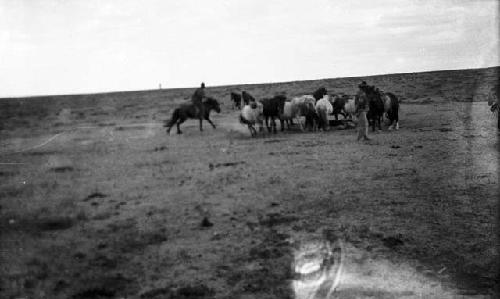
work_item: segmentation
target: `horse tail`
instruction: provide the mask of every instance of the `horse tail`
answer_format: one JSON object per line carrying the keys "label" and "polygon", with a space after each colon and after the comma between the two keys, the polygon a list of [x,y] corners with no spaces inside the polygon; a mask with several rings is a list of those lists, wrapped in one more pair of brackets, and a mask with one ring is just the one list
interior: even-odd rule
{"label": "horse tail", "polygon": [[390,99],[390,109],[388,114],[389,118],[391,121],[394,120],[398,121],[399,117],[400,107],[400,102],[397,96],[391,93],[387,93],[387,95]]}
{"label": "horse tail", "polygon": [[400,111],[401,107],[400,103],[401,103],[400,99],[393,94],[391,94],[391,98],[392,106],[393,104],[396,111],[397,114]]}
{"label": "horse tail", "polygon": [[177,121],[179,118],[179,112],[180,112],[179,108],[177,108],[173,111],[171,119],[167,121],[165,121],[165,123],[164,127],[168,127],[169,128],[173,126]]}

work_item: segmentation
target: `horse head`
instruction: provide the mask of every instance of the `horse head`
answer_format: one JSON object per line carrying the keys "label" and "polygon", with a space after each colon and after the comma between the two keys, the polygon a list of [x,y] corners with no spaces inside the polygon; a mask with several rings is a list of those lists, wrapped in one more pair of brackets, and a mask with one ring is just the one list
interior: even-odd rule
{"label": "horse head", "polygon": [[322,87],[320,88],[313,93],[313,96],[315,99],[317,101],[327,94],[327,89],[324,87]]}

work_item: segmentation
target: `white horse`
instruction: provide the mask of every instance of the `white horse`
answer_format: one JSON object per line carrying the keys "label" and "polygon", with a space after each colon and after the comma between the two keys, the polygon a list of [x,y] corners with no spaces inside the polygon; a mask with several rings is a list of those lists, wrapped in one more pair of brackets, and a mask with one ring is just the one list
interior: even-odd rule
{"label": "white horse", "polygon": [[330,102],[330,97],[328,94],[323,96],[323,98],[322,98],[316,102],[315,109],[317,116],[318,114],[320,124],[325,131],[329,130],[329,124],[328,115],[333,113],[333,107],[331,103]]}
{"label": "white horse", "polygon": [[259,102],[253,102],[248,105],[245,105],[242,109],[240,114],[239,119],[241,123],[247,125],[252,137],[255,137],[257,133],[255,126],[257,123],[259,126],[259,131],[263,131],[263,104]]}
{"label": "white horse", "polygon": [[349,98],[346,102],[344,106],[343,111],[345,113],[347,118],[352,120],[355,116],[356,108],[355,103],[355,99],[353,98]]}

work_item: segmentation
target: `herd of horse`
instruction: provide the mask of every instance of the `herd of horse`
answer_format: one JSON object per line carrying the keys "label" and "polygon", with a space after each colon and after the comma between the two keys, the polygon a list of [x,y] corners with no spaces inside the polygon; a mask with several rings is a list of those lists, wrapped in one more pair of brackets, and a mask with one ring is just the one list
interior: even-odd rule
{"label": "herd of horse", "polygon": [[[240,93],[230,92],[233,109],[240,109],[239,121],[248,127],[253,138],[257,132],[254,126],[259,125],[259,131],[263,130],[264,124],[269,132],[277,132],[276,120],[280,121],[282,132],[287,125],[289,130],[294,124],[295,119],[303,132],[304,128],[311,130],[328,130],[330,122],[327,115],[335,116],[335,122],[339,122],[338,116],[342,115],[345,121],[353,121],[355,117],[355,99],[344,96],[335,96],[329,95],[326,88],[320,87],[314,93],[289,99],[283,94],[277,94],[272,97],[256,100],[247,90]],[[369,100],[369,110],[367,117],[374,132],[377,125],[380,131],[384,114],[390,122],[389,129],[398,128],[399,114],[399,100],[393,93],[384,93],[372,86],[368,86],[365,93]],[[203,130],[202,121],[207,120],[215,130],[215,125],[210,119],[210,114],[212,110],[218,113],[221,111],[219,102],[215,98],[207,97],[202,104],[204,109],[198,109],[191,103],[184,103],[174,109],[171,119],[165,122],[168,135],[173,126],[177,125],[177,133],[181,135],[180,125],[188,119],[199,119],[200,132]],[[306,119],[303,125],[301,118]]]}
{"label": "herd of horse", "polygon": [[[269,132],[277,132],[276,120],[280,121],[282,132],[287,125],[289,130],[294,124],[295,119],[302,132],[306,127],[310,130],[328,130],[330,123],[339,123],[338,115],[342,115],[344,119],[342,123],[355,121],[356,103],[355,98],[343,95],[328,95],[326,88],[321,87],[311,95],[305,95],[289,99],[283,94],[278,94],[272,97],[257,100],[249,93],[245,91],[240,94],[234,92],[230,93],[233,109],[240,109],[239,121],[248,127],[252,137],[256,136],[257,132],[254,126],[259,125],[259,131],[263,131],[264,124]],[[388,92],[383,92],[372,86],[368,86],[363,90],[368,99],[369,107],[367,118],[374,132],[377,126],[380,131],[384,115],[389,123],[389,130],[399,128],[399,110],[400,102],[395,94]],[[212,97],[207,97],[203,102],[203,110],[198,109],[191,103],[184,103],[174,109],[171,119],[165,122],[168,135],[173,126],[177,125],[177,133],[181,135],[180,125],[188,119],[199,119],[199,129],[203,131],[202,121],[207,120],[215,130],[215,125],[210,119],[211,110],[220,113],[221,109],[218,101]],[[491,111],[498,113],[500,109],[497,97],[496,101],[487,102],[491,107]],[[335,121],[329,121],[326,115],[335,116]],[[500,117],[497,125],[500,130]],[[300,119],[305,119],[304,125]]]}

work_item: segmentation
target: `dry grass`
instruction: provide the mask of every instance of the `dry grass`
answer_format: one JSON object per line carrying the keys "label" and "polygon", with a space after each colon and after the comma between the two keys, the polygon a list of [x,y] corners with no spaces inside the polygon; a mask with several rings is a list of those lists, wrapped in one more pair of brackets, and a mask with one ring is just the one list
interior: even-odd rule
{"label": "dry grass", "polygon": [[[495,122],[484,102],[468,103],[470,85],[473,100],[480,99],[498,68],[484,70],[387,76],[365,79],[402,95],[401,131],[373,133],[374,141],[368,144],[356,143],[354,130],[336,130],[326,133],[287,132],[251,139],[248,130],[237,122],[237,112],[230,110],[228,94],[231,86],[209,89],[227,103],[221,114],[212,118],[219,128],[199,132],[195,121],[185,122],[184,136],[166,135],[160,124],[173,106],[188,96],[192,90],[169,90],[51,98],[0,101],[2,121],[0,162],[23,163],[0,165],[0,297],[60,298],[289,298],[294,296],[291,286],[294,244],[310,236],[334,235],[345,241],[347,251],[346,269],[338,292],[339,298],[452,298],[460,294],[468,296],[489,296],[497,284],[496,224],[498,204],[498,160],[499,146]],[[285,89],[290,94],[311,92],[320,84],[336,92],[353,93],[359,78],[348,78],[265,86],[257,85],[244,87],[257,97]],[[36,147],[59,133],[57,137],[42,146]],[[204,218],[214,225],[201,225]]]}

